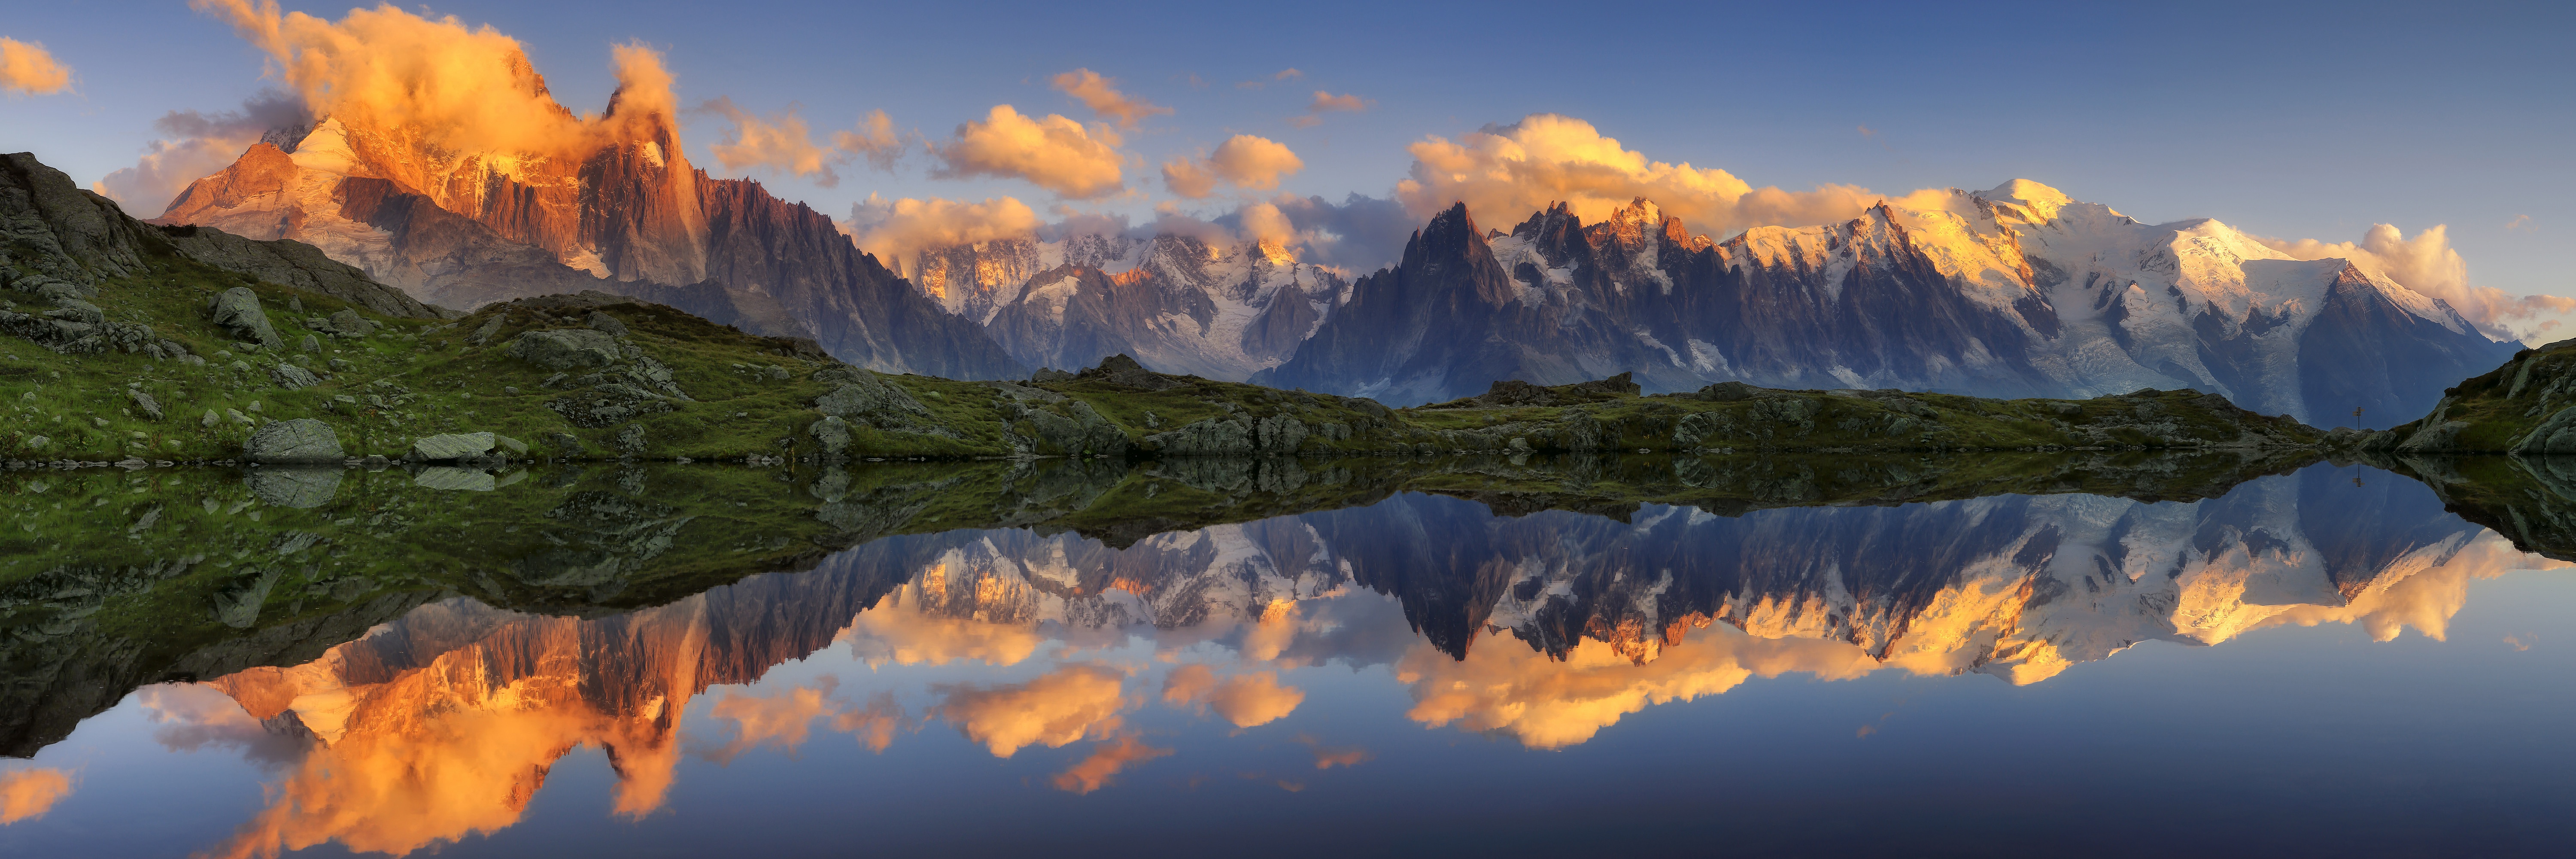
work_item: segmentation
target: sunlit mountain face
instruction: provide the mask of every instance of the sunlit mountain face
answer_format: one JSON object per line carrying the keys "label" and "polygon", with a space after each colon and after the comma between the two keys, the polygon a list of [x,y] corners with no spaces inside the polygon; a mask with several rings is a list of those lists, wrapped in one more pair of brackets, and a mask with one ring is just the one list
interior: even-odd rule
{"label": "sunlit mountain face", "polygon": [[[1652,458],[1300,475],[1145,467],[755,473],[764,501],[663,502],[656,484],[732,500],[723,475],[531,473],[485,495],[422,490],[399,471],[289,496],[276,485],[65,480],[17,487],[16,521],[90,524],[48,533],[10,563],[48,568],[7,593],[13,700],[43,706],[70,683],[144,683],[0,767],[1,844],[37,852],[266,856],[299,851],[525,853],[557,839],[665,850],[740,844],[821,850],[855,814],[893,848],[1001,852],[1035,842],[971,822],[996,812],[1078,841],[1182,819],[1171,836],[1209,837],[1279,815],[1348,816],[1348,831],[1292,833],[1248,853],[1298,852],[1401,831],[1502,848],[1484,827],[1388,817],[1390,803],[1459,822],[1502,808],[1557,837],[1645,847],[1698,841],[1707,830],[1628,828],[1683,808],[1775,838],[1939,785],[2053,794],[1988,811],[2029,825],[2021,847],[2101,845],[2101,832],[2055,819],[2066,806],[2144,790],[2181,812],[2215,816],[2286,771],[2353,775],[2422,758],[2456,762],[2409,770],[2438,784],[2547,785],[2568,756],[2547,719],[2575,687],[2547,620],[2576,603],[2555,562],[2453,514],[2426,484],[2364,465],[2257,468],[2191,491],[1954,493],[1916,502],[1866,501],[1818,469],[1767,503],[1605,501],[1604,476],[1644,495],[1726,464]],[[2528,800],[2323,776],[2302,805],[2326,845],[2374,833],[2373,810],[2430,808],[2496,824],[2494,839],[2552,836]],[[1231,487],[1237,516],[1140,518],[1135,503]],[[370,565],[400,521],[459,545],[405,550],[412,583]],[[1903,803],[1896,818],[1937,829],[1966,799]],[[147,616],[191,642],[173,657],[124,628]],[[1898,832],[1847,826],[1823,841],[1839,849],[1891,844]],[[104,827],[140,802],[168,810],[166,826]],[[2150,460],[2119,473],[2188,470]]]}

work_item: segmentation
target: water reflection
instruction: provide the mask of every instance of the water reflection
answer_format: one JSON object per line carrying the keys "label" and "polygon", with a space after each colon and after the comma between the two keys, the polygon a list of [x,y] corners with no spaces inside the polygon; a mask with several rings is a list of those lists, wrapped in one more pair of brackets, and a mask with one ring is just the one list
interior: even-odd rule
{"label": "water reflection", "polygon": [[[234,753],[262,768],[266,799],[208,855],[266,856],[325,844],[401,855],[520,825],[555,767],[579,749],[605,753],[611,818],[637,822],[668,810],[690,760],[718,767],[831,742],[877,755],[951,735],[988,761],[1067,749],[1037,783],[1076,796],[1115,790],[1139,772],[1188,758],[1175,723],[1301,749],[1316,773],[1367,765],[1379,750],[1307,732],[1323,702],[1298,672],[1328,665],[1395,684],[1414,732],[1472,731],[1533,749],[1573,749],[1649,709],[1721,695],[1762,678],[1988,674],[2016,685],[2041,683],[2149,640],[2217,646],[2263,628],[2347,623],[2384,642],[2408,629],[2442,640],[2477,579],[2553,563],[2443,509],[2478,485],[2466,478],[2426,486],[2371,467],[2190,460],[2033,462],[1968,477],[1915,462],[1802,463],[1643,459],[1436,464],[1190,463],[1141,468],[1095,463],[793,472],[627,469],[500,475],[466,504],[404,472],[193,483],[181,473],[51,476],[20,494],[5,602],[12,742],[31,755],[125,695],[164,749]],[[91,776],[42,765],[0,771],[0,823],[36,822]],[[2124,473],[2131,497],[2090,493]],[[1300,792],[1313,775],[1260,776]]]}

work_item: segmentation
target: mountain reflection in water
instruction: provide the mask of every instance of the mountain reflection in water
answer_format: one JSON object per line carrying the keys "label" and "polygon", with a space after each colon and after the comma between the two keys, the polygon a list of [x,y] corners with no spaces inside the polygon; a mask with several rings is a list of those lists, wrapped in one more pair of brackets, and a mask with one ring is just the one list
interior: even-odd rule
{"label": "mountain reflection in water", "polygon": [[[608,819],[634,826],[671,810],[689,766],[750,766],[827,741],[884,758],[916,746],[954,766],[1066,748],[1025,782],[1078,797],[1193,768],[1184,740],[1295,747],[1312,768],[1260,777],[1291,793],[1405,745],[1464,730],[1540,751],[1580,748],[1645,712],[1735,691],[1758,678],[1991,675],[2018,686],[2050,681],[2148,640],[2216,646],[2265,628],[2350,624],[2383,643],[2410,629],[2443,640],[2479,578],[2559,566],[2447,511],[2432,488],[2371,467],[2165,460],[2027,463],[1973,480],[1914,463],[1758,464],[1643,458],[1427,465],[1196,462],[1137,467],[1094,463],[760,473],[627,469],[525,475],[488,494],[431,493],[403,472],[231,483],[189,486],[170,477],[91,476],[112,486],[47,485],[19,515],[114,508],[113,522],[11,562],[9,662],[18,735],[48,749],[87,712],[132,710],[164,749],[235,749],[268,788],[247,818],[186,849],[253,857],[329,844],[364,853],[468,848],[529,818],[554,768],[579,749],[605,753]],[[0,768],[1,839],[147,770]],[[1375,694],[1401,693],[1390,712],[1413,733],[1330,736]],[[2081,492],[2127,474],[2138,498]],[[165,528],[173,541],[215,544],[202,554],[149,545]]]}

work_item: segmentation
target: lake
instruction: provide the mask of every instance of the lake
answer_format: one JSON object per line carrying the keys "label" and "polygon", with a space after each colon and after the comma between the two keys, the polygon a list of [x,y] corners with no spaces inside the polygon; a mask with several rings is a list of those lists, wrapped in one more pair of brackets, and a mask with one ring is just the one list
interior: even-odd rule
{"label": "lake", "polygon": [[108,469],[0,473],[0,854],[13,856],[536,855],[1436,855],[1647,850],[1755,855],[2553,855],[2576,843],[2576,633],[2576,582],[2555,522],[2576,520],[2556,463],[2510,460],[2360,464],[2199,456],[1990,454],[1979,457],[1624,457],[858,463],[844,467],[555,466],[516,471]]}

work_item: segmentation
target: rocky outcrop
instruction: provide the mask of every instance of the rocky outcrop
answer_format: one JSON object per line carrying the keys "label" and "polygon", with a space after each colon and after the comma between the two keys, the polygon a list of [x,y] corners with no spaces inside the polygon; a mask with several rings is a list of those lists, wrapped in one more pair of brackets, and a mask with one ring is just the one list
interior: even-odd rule
{"label": "rocky outcrop", "polygon": [[2423,417],[2364,439],[2362,445],[2374,450],[2415,455],[2465,453],[2576,454],[2576,340],[2566,340],[2518,351],[2492,371],[2472,377],[2444,390],[2442,397]]}
{"label": "rocky outcrop", "polygon": [[279,463],[339,463],[344,455],[336,433],[329,425],[315,419],[300,418],[267,423],[254,431],[244,445],[243,457],[254,462]]}

